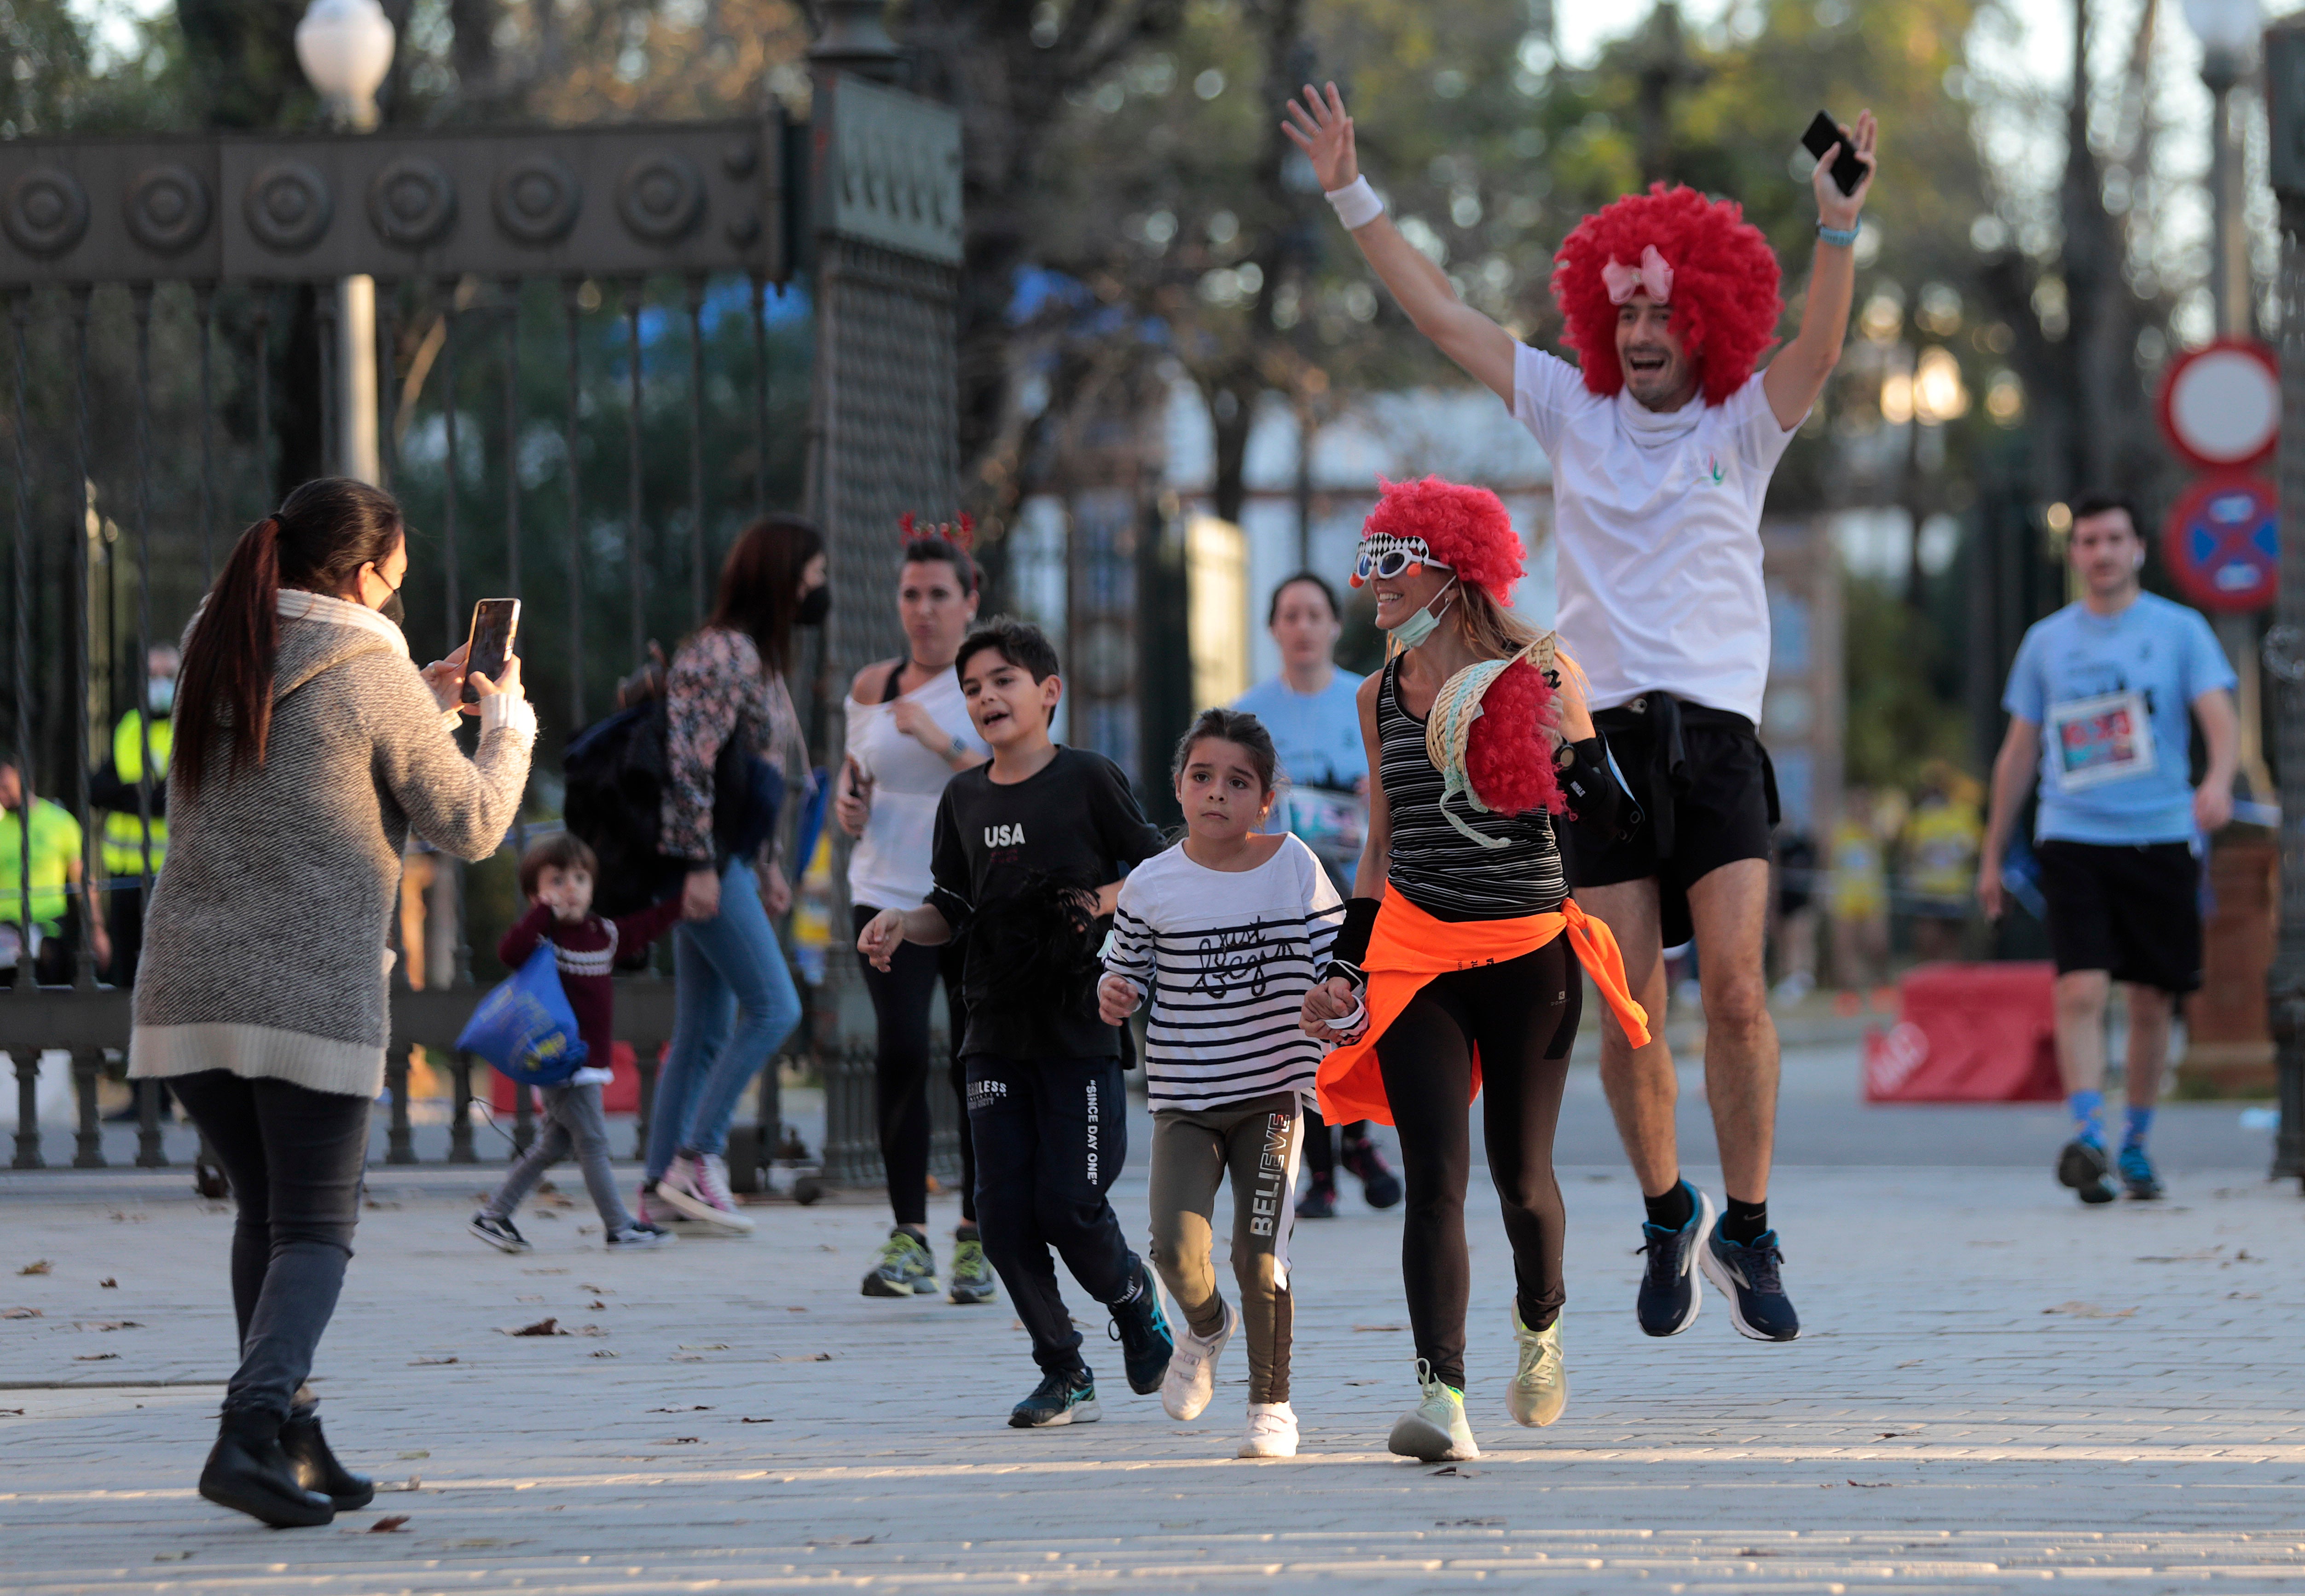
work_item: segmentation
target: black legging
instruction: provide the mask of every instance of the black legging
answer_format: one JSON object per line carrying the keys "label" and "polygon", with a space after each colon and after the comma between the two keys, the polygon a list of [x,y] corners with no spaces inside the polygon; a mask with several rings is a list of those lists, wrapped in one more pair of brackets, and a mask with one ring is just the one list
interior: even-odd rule
{"label": "black legging", "polygon": [[1376,1054],[1399,1135],[1407,1191],[1402,1267],[1417,1354],[1442,1382],[1462,1389],[1470,1270],[1463,1217],[1471,1160],[1469,1123],[1472,1048],[1478,1045],[1485,1103],[1484,1142],[1513,1255],[1519,1312],[1527,1328],[1542,1330],[1556,1320],[1565,1298],[1562,1272],[1565,1214],[1552,1165],[1553,1140],[1582,1000],[1582,976],[1564,936],[1510,961],[1440,975],[1423,988],[1376,1042]]}
{"label": "black legging", "polygon": [[1337,1140],[1340,1136],[1348,1148],[1368,1138],[1368,1121],[1360,1119],[1334,1128],[1327,1125],[1315,1108],[1308,1104],[1303,1113],[1304,1162],[1312,1175],[1317,1178],[1332,1182],[1337,1160]]}
{"label": "black legging", "polygon": [[[859,956],[877,1021],[876,1101],[880,1144],[894,1218],[899,1226],[925,1226],[931,1123],[927,1090],[930,1074],[930,1007],[933,986],[941,977],[946,995],[951,1053],[948,1062],[952,1090],[963,1108],[958,1117],[963,1173],[960,1195],[964,1222],[975,1223],[974,1159],[959,1050],[966,1028],[966,1010],[961,989],[965,943],[957,938],[940,947],[906,943],[898,948],[884,973]],[[859,935],[877,911],[855,904],[853,930]]]}

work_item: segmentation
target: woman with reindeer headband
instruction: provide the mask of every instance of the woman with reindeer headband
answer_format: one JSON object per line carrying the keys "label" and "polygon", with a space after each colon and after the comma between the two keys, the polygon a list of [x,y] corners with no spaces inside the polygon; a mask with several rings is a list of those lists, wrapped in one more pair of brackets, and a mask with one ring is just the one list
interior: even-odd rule
{"label": "woman with reindeer headband", "polygon": [[1303,1028],[1335,1047],[1318,1069],[1319,1107],[1330,1121],[1372,1118],[1398,1127],[1408,1190],[1402,1256],[1422,1396],[1391,1430],[1391,1451],[1433,1462],[1479,1456],[1463,1406],[1469,1264],[1462,1217],[1471,1164],[1469,1102],[1486,1085],[1484,1142],[1514,1257],[1517,1369],[1507,1388],[1507,1409],[1521,1425],[1549,1425],[1564,1409],[1568,1388],[1561,1341],[1564,1217],[1551,1151],[1582,1001],[1582,964],[1624,1029],[1646,1040],[1646,1014],[1628,995],[1613,936],[1569,898],[1552,816],[1572,811],[1595,826],[1613,827],[1621,798],[1585,709],[1579,675],[1552,633],[1540,633],[1510,612],[1511,587],[1522,573],[1523,549],[1502,504],[1487,490],[1428,480],[1388,485],[1365,524],[1353,582],[1372,589],[1391,658],[1358,694],[1370,777],[1367,836],[1331,964],[1303,1002]]}
{"label": "woman with reindeer headband", "polygon": [[[955,654],[978,613],[980,594],[970,518],[921,531],[909,513],[900,521],[903,555],[896,600],[908,653],[869,665],[856,675],[845,706],[846,752],[835,789],[836,818],[855,842],[847,876],[857,932],[881,909],[914,907],[929,894],[932,829],[939,801],[949,777],[986,761],[991,751],[971,724],[954,669]],[[965,1100],[958,1049],[967,1026],[961,980],[966,941],[957,936],[941,946],[905,945],[884,972],[864,959],[862,971],[878,1020],[876,1107],[894,1226],[861,1287],[867,1296],[902,1297],[935,1292],[938,1274],[926,1231],[931,1086],[930,1014],[935,984],[944,984],[952,1054],[948,1062],[955,1095]],[[974,1222],[973,1149],[965,1111],[959,1116],[962,1223],[957,1228],[948,1295],[955,1304],[990,1302],[996,1287]]]}
{"label": "woman with reindeer headband", "polygon": [[1565,833],[1574,885],[1620,936],[1634,992],[1653,1009],[1664,1002],[1663,947],[1695,939],[1702,974],[1707,1087],[1727,1201],[1716,1227],[1711,1199],[1681,1176],[1675,1137],[1676,1073],[1666,1044],[1603,1023],[1601,1077],[1646,1207],[1637,1320],[1646,1335],[1674,1336],[1697,1320],[1698,1269],[1723,1293],[1737,1330],[1754,1341],[1789,1342],[1800,1334],[1767,1210],[1780,1061],[1762,963],[1776,787],[1756,731],[1771,654],[1759,522],[1771,474],[1839,361],[1851,306],[1859,218],[1875,170],[1877,128],[1869,111],[1839,132],[1813,173],[1817,233],[1798,330],[1759,370],[1782,312],[1778,260],[1734,202],[1663,184],[1612,201],[1573,228],[1557,253],[1552,285],[1578,365],[1531,347],[1459,298],[1444,273],[1408,243],[1357,166],[1353,123],[1333,83],[1289,103],[1286,125],[1363,254],[1421,333],[1510,407],[1552,461],[1561,635],[1583,664],[1593,712],[1637,804],[1623,836],[1575,825]]}

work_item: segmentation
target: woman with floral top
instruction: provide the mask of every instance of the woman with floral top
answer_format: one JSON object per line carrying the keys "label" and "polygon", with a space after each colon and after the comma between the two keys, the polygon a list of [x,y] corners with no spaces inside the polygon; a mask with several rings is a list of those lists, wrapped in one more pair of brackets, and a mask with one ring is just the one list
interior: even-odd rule
{"label": "woman with floral top", "polygon": [[780,514],[762,518],[742,532],[723,566],[713,612],[704,626],[677,649],[666,678],[669,783],[660,823],[666,853],[690,863],[683,889],[684,921],[675,931],[676,1031],[655,1090],[640,1211],[644,1222],[692,1224],[713,1234],[748,1235],[754,1227],[728,1193],[724,1153],[728,1128],[743,1090],[787,1037],[801,1016],[798,995],[770,922],[790,905],[791,891],[770,840],[753,856],[720,856],[713,836],[716,761],[730,737],[780,769],[793,792],[804,776],[804,739],[787,683],[795,626],[821,624],[830,605],[821,535],[812,522]]}

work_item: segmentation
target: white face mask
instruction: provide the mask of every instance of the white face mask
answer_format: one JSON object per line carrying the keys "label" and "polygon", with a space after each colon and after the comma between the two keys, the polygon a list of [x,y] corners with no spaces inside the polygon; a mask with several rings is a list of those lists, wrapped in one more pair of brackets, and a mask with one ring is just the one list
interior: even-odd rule
{"label": "white face mask", "polygon": [[171,713],[175,692],[176,683],[174,677],[150,678],[148,683],[148,702],[150,712],[156,716],[166,716]]}
{"label": "white face mask", "polygon": [[1457,580],[1452,574],[1449,582],[1430,600],[1393,629],[1392,637],[1404,648],[1417,648],[1433,635],[1448,607],[1442,603]]}

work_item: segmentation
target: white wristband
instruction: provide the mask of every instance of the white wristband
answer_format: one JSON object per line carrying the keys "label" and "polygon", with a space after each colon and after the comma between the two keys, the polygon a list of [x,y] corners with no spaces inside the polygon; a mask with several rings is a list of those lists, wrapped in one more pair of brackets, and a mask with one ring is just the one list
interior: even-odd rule
{"label": "white wristband", "polygon": [[1325,197],[1348,230],[1356,231],[1370,224],[1384,212],[1385,207],[1365,176],[1360,176],[1344,189],[1325,192]]}

